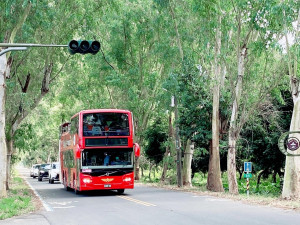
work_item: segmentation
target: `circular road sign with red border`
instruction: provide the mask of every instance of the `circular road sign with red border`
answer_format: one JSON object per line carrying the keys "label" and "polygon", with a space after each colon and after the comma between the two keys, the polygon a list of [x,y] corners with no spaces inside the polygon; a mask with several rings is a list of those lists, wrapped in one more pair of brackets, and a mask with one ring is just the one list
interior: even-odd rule
{"label": "circular road sign with red border", "polygon": [[296,151],[299,147],[300,143],[298,139],[294,137],[290,137],[292,138],[288,138],[287,143],[287,148],[292,151]]}

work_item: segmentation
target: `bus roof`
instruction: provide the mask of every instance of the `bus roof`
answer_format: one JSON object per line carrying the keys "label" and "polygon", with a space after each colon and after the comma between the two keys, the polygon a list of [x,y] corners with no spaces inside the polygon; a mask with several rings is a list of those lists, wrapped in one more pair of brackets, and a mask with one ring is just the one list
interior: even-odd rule
{"label": "bus roof", "polygon": [[92,113],[132,113],[128,110],[118,109],[92,109],[88,110],[83,110],[77,113],[73,116],[72,116],[71,120],[73,118],[79,114]]}

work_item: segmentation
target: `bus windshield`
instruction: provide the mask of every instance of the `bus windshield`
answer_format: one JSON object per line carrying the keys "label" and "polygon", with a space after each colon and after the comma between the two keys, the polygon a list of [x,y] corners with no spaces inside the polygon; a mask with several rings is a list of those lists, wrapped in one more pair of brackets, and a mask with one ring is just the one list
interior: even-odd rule
{"label": "bus windshield", "polygon": [[85,149],[82,153],[82,166],[88,168],[99,168],[128,167],[132,167],[133,165],[133,152],[131,148],[129,149]]}
{"label": "bus windshield", "polygon": [[83,114],[83,136],[129,136],[129,127],[128,114],[124,113],[85,113],[87,114]]}

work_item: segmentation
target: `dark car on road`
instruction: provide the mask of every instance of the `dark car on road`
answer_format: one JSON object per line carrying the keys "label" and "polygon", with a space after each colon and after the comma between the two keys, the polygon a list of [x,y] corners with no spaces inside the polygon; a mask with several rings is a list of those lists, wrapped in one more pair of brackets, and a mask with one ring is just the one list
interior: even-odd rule
{"label": "dark car on road", "polygon": [[41,164],[38,172],[38,181],[42,181],[44,177],[45,178],[48,178],[49,176],[49,171],[51,167],[50,164]]}

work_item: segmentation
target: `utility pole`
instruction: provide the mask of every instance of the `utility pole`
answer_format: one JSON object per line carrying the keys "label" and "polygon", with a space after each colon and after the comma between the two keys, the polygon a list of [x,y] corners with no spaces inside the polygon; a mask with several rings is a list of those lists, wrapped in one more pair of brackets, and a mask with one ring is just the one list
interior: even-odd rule
{"label": "utility pole", "polygon": [[183,186],[182,175],[182,157],[180,141],[179,133],[178,118],[178,105],[176,96],[172,96],[172,106],[174,107],[175,115],[176,128],[175,129],[175,146],[177,155],[176,159],[177,165],[177,183],[178,187],[182,187]]}

